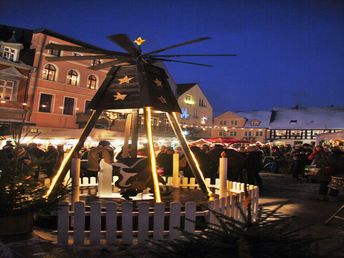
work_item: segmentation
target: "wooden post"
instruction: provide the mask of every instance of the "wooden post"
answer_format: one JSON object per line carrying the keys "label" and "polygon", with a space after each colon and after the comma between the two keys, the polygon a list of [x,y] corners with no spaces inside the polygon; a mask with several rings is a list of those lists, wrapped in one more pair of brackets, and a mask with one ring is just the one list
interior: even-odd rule
{"label": "wooden post", "polygon": [[129,154],[128,153],[128,148],[129,140],[131,132],[132,116],[132,114],[128,114],[126,119],[124,133],[124,142],[122,156],[124,158],[128,158]]}
{"label": "wooden post", "polygon": [[225,152],[222,152],[221,157],[219,163],[219,170],[220,188],[220,198],[223,198],[227,196],[227,176],[228,160],[226,156]]}
{"label": "wooden post", "polygon": [[76,157],[73,157],[71,163],[71,169],[72,187],[72,204],[73,206],[75,202],[80,201],[80,158]]}
{"label": "wooden post", "polygon": [[207,197],[208,198],[214,195],[211,191],[210,191],[205,182],[203,174],[195,157],[191,151],[183,134],[177,119],[176,112],[169,113],[171,114],[166,113],[169,120],[171,126],[176,136],[180,143],[184,153],[187,161],[191,169],[191,170],[195,177],[202,191]]}
{"label": "wooden post", "polygon": [[173,173],[172,184],[174,188],[179,188],[180,186],[179,169],[179,152],[178,154],[177,152],[173,154]]}
{"label": "wooden post", "polygon": [[52,182],[47,192],[46,197],[50,195],[52,191],[54,191],[63,180],[63,179],[66,175],[70,167],[72,158],[76,155],[78,155],[78,153],[83,146],[88,136],[95,125],[102,111],[101,109],[97,110],[94,110],[87,123],[77,143],[70,151],[66,157],[63,161],[55,176],[52,181]]}
{"label": "wooden post", "polygon": [[139,109],[137,109],[133,112],[132,117],[132,124],[131,147],[131,157],[133,158],[137,158],[138,139],[138,133],[139,113]]}
{"label": "wooden post", "polygon": [[151,108],[149,107],[145,107],[144,111],[146,128],[146,134],[148,141],[149,157],[151,165],[151,171],[154,188],[154,194],[156,204],[161,202],[161,198],[159,186],[158,176],[156,164],[156,159],[154,150],[152,134],[151,125]]}

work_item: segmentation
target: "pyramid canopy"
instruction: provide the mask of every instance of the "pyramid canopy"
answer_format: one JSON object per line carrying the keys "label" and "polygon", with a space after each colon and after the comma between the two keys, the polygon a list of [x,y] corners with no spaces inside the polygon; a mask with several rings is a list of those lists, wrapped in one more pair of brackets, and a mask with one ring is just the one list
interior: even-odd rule
{"label": "pyramid canopy", "polygon": [[129,65],[117,67],[113,67],[110,71],[108,76],[104,81],[101,87],[91,101],[89,108],[94,109],[123,109],[136,108],[151,107],[155,110],[167,112],[180,112],[180,108],[168,82],[168,77],[164,69],[147,63],[140,62],[135,65]]}

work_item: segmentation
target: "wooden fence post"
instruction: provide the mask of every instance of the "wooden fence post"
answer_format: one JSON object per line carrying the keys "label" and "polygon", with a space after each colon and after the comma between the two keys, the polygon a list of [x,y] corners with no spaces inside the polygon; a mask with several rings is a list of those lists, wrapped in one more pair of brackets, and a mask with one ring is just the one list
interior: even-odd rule
{"label": "wooden fence post", "polygon": [[219,161],[219,169],[220,189],[220,198],[223,198],[227,196],[227,176],[228,162],[228,158],[226,158],[224,153],[220,155],[224,155],[224,156],[221,157]]}
{"label": "wooden fence post", "polygon": [[145,203],[139,203],[137,204],[139,212],[138,223],[138,243],[141,244],[145,244],[147,239],[148,239],[149,223],[149,203],[143,202]]}
{"label": "wooden fence post", "polygon": [[67,202],[62,202],[59,204],[58,215],[58,232],[57,241],[58,245],[65,246],[69,245],[68,244],[68,240],[69,220],[69,203]]}
{"label": "wooden fence post", "polygon": [[133,242],[133,210],[132,203],[130,202],[123,202],[122,205],[122,243],[127,245],[131,245]]}

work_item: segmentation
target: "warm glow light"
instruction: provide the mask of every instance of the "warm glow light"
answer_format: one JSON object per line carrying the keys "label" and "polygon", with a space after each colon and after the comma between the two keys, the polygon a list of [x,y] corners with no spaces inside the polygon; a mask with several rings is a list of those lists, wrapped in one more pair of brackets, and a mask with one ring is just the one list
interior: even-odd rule
{"label": "warm glow light", "polygon": [[154,188],[155,200],[156,204],[161,202],[161,197],[160,193],[158,176],[156,162],[154,148],[151,126],[151,108],[149,107],[145,107],[146,115],[146,127],[148,144],[150,157],[151,165],[151,169],[153,182]]}
{"label": "warm glow light", "polygon": [[[193,160],[196,165],[197,170],[200,177],[203,182],[203,183],[206,188],[207,194],[209,198],[212,194],[212,193],[206,185],[205,183],[204,176],[201,170],[198,162],[192,151],[190,149],[188,145],[186,145]],[[172,112],[172,114],[176,122],[177,128],[174,129],[181,131],[179,132],[182,132],[181,128],[177,118],[177,114],[176,112]],[[167,112],[166,114],[171,125],[173,124],[171,120],[170,116]],[[185,136],[183,133],[181,133],[182,136],[185,143],[187,143]]]}

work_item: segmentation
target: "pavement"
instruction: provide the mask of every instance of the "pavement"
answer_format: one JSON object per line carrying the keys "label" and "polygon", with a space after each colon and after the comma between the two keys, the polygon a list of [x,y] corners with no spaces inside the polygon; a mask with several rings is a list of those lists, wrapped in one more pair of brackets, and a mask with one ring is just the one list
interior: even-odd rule
{"label": "pavement", "polygon": [[[324,239],[317,243],[318,248],[320,253],[327,257],[344,257],[344,221],[335,219],[328,226],[324,223],[340,206],[344,204],[344,195],[342,191],[337,200],[319,200],[317,192],[318,190],[318,184],[304,181],[293,181],[290,175],[284,174],[261,173],[263,180],[264,187],[261,191],[261,197],[259,201],[261,207],[270,210],[274,209],[282,204],[284,204],[279,210],[281,213],[295,217],[295,225],[299,227],[307,226],[301,233]],[[79,257],[86,258],[100,257],[104,258],[111,257],[145,257],[145,249],[139,246],[127,247],[128,246],[114,247],[99,247],[95,246],[89,247],[60,247],[56,245],[56,237],[47,230],[36,228],[31,235],[11,238],[7,237],[0,240],[0,258],[66,258]]]}

